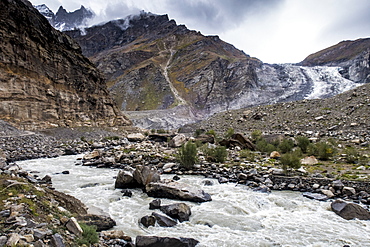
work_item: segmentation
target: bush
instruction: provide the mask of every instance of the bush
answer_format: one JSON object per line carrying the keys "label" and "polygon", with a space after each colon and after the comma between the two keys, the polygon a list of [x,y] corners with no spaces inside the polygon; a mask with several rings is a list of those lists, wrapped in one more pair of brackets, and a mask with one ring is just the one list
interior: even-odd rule
{"label": "bush", "polygon": [[298,136],[296,137],[297,145],[300,149],[301,149],[303,153],[306,153],[307,151],[307,149],[310,143],[310,140],[306,137],[302,136]]}
{"label": "bush", "polygon": [[286,153],[291,152],[294,146],[294,142],[290,139],[284,139],[278,146],[279,151],[283,153]]}
{"label": "bush", "polygon": [[190,141],[188,141],[188,142],[180,147],[177,157],[178,161],[179,162],[181,167],[183,167],[187,169],[191,169],[193,167],[197,160],[197,148],[196,144],[195,144]]}
{"label": "bush", "polygon": [[234,136],[234,132],[235,133],[233,128],[229,128],[225,134],[224,138],[226,139],[230,138],[233,134]]}
{"label": "bush", "polygon": [[204,150],[207,157],[207,160],[219,163],[221,163],[225,161],[227,156],[227,152],[226,147],[222,146],[218,146],[214,148],[207,148]]}
{"label": "bush", "polygon": [[90,246],[90,244],[94,244],[99,242],[99,239],[98,234],[96,231],[97,227],[93,225],[94,226],[90,226],[82,223],[80,225],[83,231],[82,236],[78,239],[77,240],[77,244],[80,246],[84,244],[88,246]]}
{"label": "bush", "polygon": [[251,162],[257,161],[256,160],[256,154],[250,150],[246,149],[241,151],[240,152],[239,154],[240,158],[244,158]]}
{"label": "bush", "polygon": [[194,135],[196,137],[198,137],[205,132],[204,131],[203,129],[196,129]]}
{"label": "bush", "polygon": [[277,150],[277,148],[273,145],[269,143],[264,139],[260,139],[262,140],[257,141],[256,145],[256,149],[261,152],[264,153],[270,153]]}
{"label": "bush", "polygon": [[288,167],[293,169],[297,169],[301,167],[300,158],[299,156],[292,152],[284,154],[283,154],[280,159],[280,163],[282,164],[284,170],[285,170],[286,172]]}
{"label": "bush", "polygon": [[349,163],[354,164],[358,162],[360,158],[360,156],[358,152],[355,148],[351,147],[349,147],[345,149],[344,152],[346,155],[346,161]]}
{"label": "bush", "polygon": [[335,153],[336,151],[333,146],[325,142],[318,142],[320,143],[313,144],[309,144],[307,148],[307,151],[309,155],[313,155],[322,160],[327,160],[332,157]]}
{"label": "bush", "polygon": [[212,129],[208,131],[204,134],[215,136],[213,137],[216,137],[216,134],[215,130]]}
{"label": "bush", "polygon": [[262,131],[260,130],[255,130],[251,133],[251,137],[252,141],[256,142],[255,143],[260,140],[262,139]]}

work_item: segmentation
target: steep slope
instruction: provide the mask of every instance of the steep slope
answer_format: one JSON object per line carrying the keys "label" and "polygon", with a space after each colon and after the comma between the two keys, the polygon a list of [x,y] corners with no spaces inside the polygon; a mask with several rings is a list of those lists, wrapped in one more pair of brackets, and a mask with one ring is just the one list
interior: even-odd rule
{"label": "steep slope", "polygon": [[25,129],[33,129],[41,127],[63,126],[100,125],[129,124],[128,120],[123,117],[108,94],[104,80],[100,73],[92,63],[82,55],[80,46],[68,36],[52,28],[48,22],[28,1],[18,0],[5,0],[0,2],[0,102],[0,118],[12,122]]}
{"label": "steep slope", "polygon": [[318,52],[310,55],[301,62],[300,65],[307,66],[335,66],[342,67],[341,74],[348,79],[358,82],[368,83],[370,80],[369,73],[370,75],[370,37],[365,39],[359,39],[352,41],[343,41],[335,45]]}
{"label": "steep slope", "polygon": [[263,64],[260,60],[251,57],[231,45],[220,40],[218,36],[205,36],[198,32],[189,30],[184,25],[177,25],[174,20],[169,20],[167,15],[156,15],[142,12],[139,16],[130,16],[125,19],[112,21],[101,25],[88,28],[82,31],[76,30],[66,32],[80,44],[84,54],[90,58],[107,77],[110,92],[116,102],[139,126],[148,128],[169,127],[175,128],[186,122],[198,121],[218,112],[262,104],[270,104],[283,101],[298,100],[308,98],[323,98],[331,96],[357,86],[353,81],[346,79],[339,73],[340,68],[329,68],[325,67],[311,68],[288,64],[282,65]]}
{"label": "steep slope", "polygon": [[40,5],[34,6],[40,13],[46,17],[51,25],[55,28],[61,31],[71,30],[82,26],[86,26],[89,19],[94,18],[94,13],[90,10],[86,9],[83,5],[79,9],[72,12],[68,12],[61,5],[55,15],[45,4]]}

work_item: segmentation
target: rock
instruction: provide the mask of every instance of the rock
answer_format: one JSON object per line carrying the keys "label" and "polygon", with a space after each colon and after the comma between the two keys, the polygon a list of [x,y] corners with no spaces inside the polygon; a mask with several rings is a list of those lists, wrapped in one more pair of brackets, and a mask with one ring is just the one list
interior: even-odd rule
{"label": "rock", "polygon": [[41,180],[40,182],[43,183],[48,184],[52,184],[52,180],[51,176],[47,175],[45,175]]}
{"label": "rock", "polygon": [[315,183],[315,184],[312,185],[312,189],[316,190],[316,189],[320,188],[320,184]]}
{"label": "rock", "polygon": [[274,152],[271,152],[269,157],[273,159],[277,159],[281,157],[280,153],[276,151],[272,151]]}
{"label": "rock", "polygon": [[145,216],[140,219],[140,222],[143,226],[148,228],[150,226],[155,226],[156,221],[156,217],[155,217],[151,215],[149,216]]}
{"label": "rock", "polygon": [[116,223],[111,217],[103,215],[87,214],[85,215],[81,215],[77,217],[78,221],[87,225],[93,225],[97,227],[97,231],[109,230],[115,226],[116,226]]}
{"label": "rock", "polygon": [[177,182],[169,182],[165,183],[149,183],[146,187],[146,193],[150,196],[160,198],[165,198],[182,200],[196,202],[204,202],[212,200],[210,195],[202,190],[195,188],[183,183]]}
{"label": "rock", "polygon": [[123,239],[123,240],[131,242],[132,241],[131,237],[127,236],[122,230],[113,230],[109,231],[102,231],[101,234],[102,234],[104,239],[106,240],[115,239]]}
{"label": "rock", "polygon": [[242,173],[240,173],[237,175],[239,181],[240,180],[248,180],[249,179],[249,175]]}
{"label": "rock", "polygon": [[273,175],[284,175],[285,173],[283,169],[275,168],[273,168],[270,170]]}
{"label": "rock", "polygon": [[132,197],[132,193],[133,195],[132,191],[125,189],[126,190],[122,190],[121,193],[122,193],[124,197]]}
{"label": "rock", "polygon": [[202,182],[204,186],[213,186],[214,185],[213,181],[206,179],[208,180],[203,180]]}
{"label": "rock", "polygon": [[33,235],[31,234],[26,234],[28,235],[23,235],[21,238],[25,240],[25,241],[29,243],[34,241],[35,240]]}
{"label": "rock", "polygon": [[359,205],[357,204],[352,203],[348,203],[342,200],[337,200],[333,202],[332,201],[331,206],[332,210],[338,215],[345,219],[349,220],[357,218],[357,219],[362,220],[370,220],[370,213],[365,209]]}
{"label": "rock", "polygon": [[224,183],[228,183],[229,181],[229,179],[224,177],[220,177],[219,176],[218,181],[220,184]]}
{"label": "rock", "polygon": [[344,183],[343,185],[342,181],[338,180],[336,180],[332,182],[332,187],[336,190],[342,190],[344,187]]}
{"label": "rock", "polygon": [[81,236],[83,232],[83,231],[80,226],[76,219],[77,218],[72,217],[67,223],[66,226],[69,231],[78,236]]}
{"label": "rock", "polygon": [[135,170],[133,174],[133,176],[136,181],[140,186],[144,186],[144,187],[150,183],[155,183],[159,181],[160,181],[160,176],[156,169],[150,169],[150,168],[146,166],[138,165]]}
{"label": "rock", "polygon": [[317,193],[305,192],[302,194],[304,197],[308,197],[307,198],[316,200],[320,201],[324,201],[328,200],[328,197],[325,195]]}
{"label": "rock", "polygon": [[136,239],[136,247],[194,247],[200,242],[196,240],[191,238],[173,238],[167,237],[147,236],[137,236]]}
{"label": "rock", "polygon": [[139,187],[139,185],[134,178],[132,173],[128,171],[119,170],[115,183],[115,188],[125,189],[130,188],[135,188]]}
{"label": "rock", "polygon": [[186,136],[183,134],[178,134],[180,135],[177,135],[169,142],[169,146],[174,148],[181,147],[184,143],[185,145],[186,140]]}
{"label": "rock", "polygon": [[[52,231],[50,230],[34,229],[34,233],[33,234],[35,238],[36,239],[38,239],[42,240],[46,238],[47,236],[51,236],[52,235]],[[81,232],[82,234],[82,229]]]}
{"label": "rock", "polygon": [[100,158],[102,154],[100,153],[102,152],[97,149],[96,149],[94,150],[93,151],[89,153],[84,155],[83,158],[83,160],[89,160],[96,159]]}
{"label": "rock", "polygon": [[348,196],[352,196],[356,194],[356,190],[355,189],[351,187],[345,187],[347,186],[343,187],[342,192],[344,194]]}
{"label": "rock", "polygon": [[0,247],[6,246],[4,245],[6,244],[8,239],[7,238],[6,236],[0,236]]}
{"label": "rock", "polygon": [[127,135],[127,139],[132,142],[140,142],[144,141],[146,137],[143,134],[139,133],[135,133]]}
{"label": "rock", "polygon": [[301,160],[301,164],[310,165],[315,165],[319,163],[317,159],[313,156],[308,156],[310,157],[306,157],[302,159]]}
{"label": "rock", "polygon": [[6,243],[6,246],[16,246],[20,240],[20,236],[21,237],[18,233],[11,233],[9,236],[9,237]]}
{"label": "rock", "polygon": [[335,196],[333,192],[330,190],[326,190],[322,189],[321,192],[321,193],[325,195],[329,198],[333,198]]}
{"label": "rock", "polygon": [[153,212],[152,215],[153,216],[155,217],[156,221],[157,222],[159,226],[164,227],[172,227],[176,225],[177,223],[176,221],[166,216]]}
{"label": "rock", "polygon": [[153,200],[151,203],[150,201],[149,208],[150,209],[152,210],[156,209],[160,209],[161,201],[160,199],[157,199]]}
{"label": "rock", "polygon": [[63,242],[63,238],[60,234],[56,233],[58,234],[54,234],[51,239],[51,243],[53,247],[65,247],[64,240]]}
{"label": "rock", "polygon": [[162,206],[160,208],[161,211],[167,215],[175,219],[177,219],[181,222],[190,220],[189,219],[191,214],[191,210],[189,206],[187,204],[183,203],[176,203],[174,204]]}
{"label": "rock", "polygon": [[195,141],[198,141],[204,144],[205,143],[209,143],[213,144],[215,141],[215,139],[213,135],[202,134],[195,138]]}

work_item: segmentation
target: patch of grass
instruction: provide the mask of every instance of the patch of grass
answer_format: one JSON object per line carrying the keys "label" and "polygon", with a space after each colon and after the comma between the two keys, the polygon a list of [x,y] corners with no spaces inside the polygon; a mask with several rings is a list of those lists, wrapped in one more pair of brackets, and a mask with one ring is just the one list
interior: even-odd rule
{"label": "patch of grass", "polygon": [[96,226],[91,226],[81,223],[80,226],[82,228],[83,232],[81,237],[77,239],[77,244],[80,246],[84,244],[88,246],[99,242],[99,239],[98,234],[96,230],[97,229]]}
{"label": "patch of grass", "polygon": [[179,162],[181,167],[183,167],[187,169],[192,169],[197,160],[197,149],[196,144],[195,144],[190,141],[188,141],[188,142],[180,147],[178,153],[177,157],[178,161]]}

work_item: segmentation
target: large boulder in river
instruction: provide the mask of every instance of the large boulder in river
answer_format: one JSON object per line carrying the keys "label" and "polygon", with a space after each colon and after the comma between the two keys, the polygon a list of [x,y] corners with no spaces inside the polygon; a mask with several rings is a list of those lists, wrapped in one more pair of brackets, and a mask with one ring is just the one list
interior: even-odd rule
{"label": "large boulder in river", "polygon": [[198,202],[205,202],[213,200],[210,195],[202,190],[193,187],[187,184],[171,181],[173,182],[160,183],[162,182],[149,183],[146,187],[146,193],[150,196],[160,198],[165,198],[181,200],[187,201]]}
{"label": "large boulder in river", "polygon": [[160,208],[161,211],[167,215],[175,219],[177,219],[181,222],[185,221],[189,221],[190,216],[191,214],[191,210],[189,206],[187,204],[183,203],[176,203],[174,204],[162,206]]}
{"label": "large boulder in river", "polygon": [[133,173],[128,171],[120,170],[117,176],[115,183],[115,188],[125,189],[130,188],[135,188],[139,187],[139,185],[133,176]]}
{"label": "large boulder in river", "polygon": [[141,186],[145,186],[144,187],[148,184],[154,182],[154,183],[160,181],[160,176],[156,169],[152,169],[147,166],[138,165],[133,173],[134,180]]}
{"label": "large boulder in river", "polygon": [[337,200],[333,202],[332,201],[331,207],[334,212],[338,215],[345,219],[349,220],[357,218],[357,219],[362,220],[370,220],[370,212],[365,209],[359,205],[357,204],[352,203],[348,203],[342,200]]}
{"label": "large boulder in river", "polygon": [[168,237],[148,236],[137,236],[136,239],[136,247],[194,247],[200,242],[196,240],[191,238],[172,238]]}

